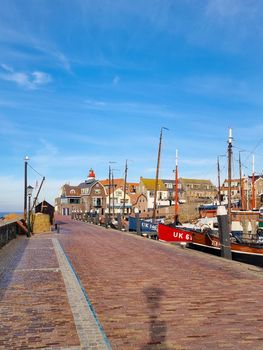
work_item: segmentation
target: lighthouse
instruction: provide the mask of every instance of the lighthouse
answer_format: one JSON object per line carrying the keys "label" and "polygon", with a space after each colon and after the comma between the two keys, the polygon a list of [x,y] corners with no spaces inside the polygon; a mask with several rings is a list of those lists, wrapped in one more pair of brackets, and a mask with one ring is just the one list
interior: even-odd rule
{"label": "lighthouse", "polygon": [[88,176],[86,182],[90,182],[94,181],[96,176],[95,175],[94,170],[91,168],[90,168]]}

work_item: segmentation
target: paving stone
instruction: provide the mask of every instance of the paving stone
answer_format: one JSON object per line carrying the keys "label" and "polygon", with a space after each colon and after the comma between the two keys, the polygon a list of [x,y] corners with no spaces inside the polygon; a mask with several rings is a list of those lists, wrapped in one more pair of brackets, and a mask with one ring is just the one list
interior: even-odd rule
{"label": "paving stone", "polygon": [[[263,275],[262,269],[229,261],[146,239],[137,236],[63,218],[60,234],[35,235],[29,239],[21,237],[12,241],[0,250],[0,349],[34,349],[55,350],[105,349],[105,339],[98,341],[98,328],[94,321],[94,314],[90,311],[94,310],[109,340],[113,350],[173,350],[182,350],[245,349],[262,350],[263,338],[261,334],[263,323],[261,288]],[[58,256],[64,252],[60,249],[59,242],[68,256],[86,292],[92,306],[87,307],[87,300],[65,260]]]}
{"label": "paving stone", "polygon": [[35,242],[34,236],[29,239],[20,237],[17,241],[13,240],[6,246],[4,250],[0,249],[0,259],[3,263],[0,281],[0,349],[20,349],[41,349],[39,348],[56,349],[68,348],[71,350],[79,349],[79,340],[68,301],[64,283],[53,246],[51,238],[47,239],[39,239]]}
{"label": "paving stone", "polygon": [[113,349],[208,349],[263,349],[261,331],[263,324],[263,305],[261,290],[263,273],[261,269],[196,252],[124,233],[80,222],[65,220],[58,239],[71,261],[84,286],[90,300],[109,339]]}

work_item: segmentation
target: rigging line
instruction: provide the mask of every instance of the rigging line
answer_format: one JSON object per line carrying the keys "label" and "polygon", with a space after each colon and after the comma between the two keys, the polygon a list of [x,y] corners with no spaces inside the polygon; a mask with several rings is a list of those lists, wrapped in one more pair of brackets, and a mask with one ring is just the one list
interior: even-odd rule
{"label": "rigging line", "polygon": [[[249,166],[245,165],[242,161],[241,164],[243,167],[248,169],[248,167]],[[239,163],[239,159],[235,159],[234,157],[234,162],[237,163]]]}
{"label": "rigging line", "polygon": [[42,177],[45,177],[37,171],[28,163],[28,166],[39,175]]}
{"label": "rigging line", "polygon": [[[241,152],[248,153],[247,159],[249,157],[251,153],[253,153],[258,156],[263,156],[263,154],[259,153],[256,153],[252,151],[247,151],[249,150],[245,149],[235,146],[232,147],[235,148],[241,151]],[[257,148],[259,145],[256,147]]]}
{"label": "rigging line", "polygon": [[250,151],[248,156],[247,157],[245,161],[248,159],[251,154],[253,154],[256,148],[259,147],[259,146],[263,140],[263,138],[261,138],[254,148],[253,147],[252,151]]}

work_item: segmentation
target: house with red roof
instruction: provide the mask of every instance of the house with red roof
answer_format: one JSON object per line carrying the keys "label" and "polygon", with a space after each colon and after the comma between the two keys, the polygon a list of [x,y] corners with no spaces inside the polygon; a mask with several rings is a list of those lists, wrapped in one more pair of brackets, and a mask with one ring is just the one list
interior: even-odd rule
{"label": "house with red roof", "polygon": [[55,212],[61,215],[71,215],[72,211],[81,209],[80,199],[81,197],[81,189],[77,186],[72,186],[68,184],[64,184],[61,188],[59,197],[55,199]]}

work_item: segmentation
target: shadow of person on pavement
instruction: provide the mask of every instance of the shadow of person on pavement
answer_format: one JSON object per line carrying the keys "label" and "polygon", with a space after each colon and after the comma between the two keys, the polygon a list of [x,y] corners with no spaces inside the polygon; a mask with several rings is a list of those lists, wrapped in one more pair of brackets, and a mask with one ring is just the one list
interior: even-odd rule
{"label": "shadow of person on pavement", "polygon": [[161,300],[164,294],[164,290],[158,287],[150,287],[143,290],[144,294],[147,300],[149,312],[149,339],[147,343],[140,350],[150,350],[154,349],[163,350],[169,350],[165,343],[166,339],[167,327],[165,320],[160,320],[160,306]]}

